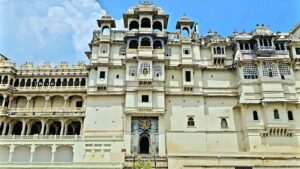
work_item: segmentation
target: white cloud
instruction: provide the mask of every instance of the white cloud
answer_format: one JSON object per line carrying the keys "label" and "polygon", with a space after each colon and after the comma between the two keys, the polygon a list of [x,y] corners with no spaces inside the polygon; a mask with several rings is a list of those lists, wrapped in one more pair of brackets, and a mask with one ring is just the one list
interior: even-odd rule
{"label": "white cloud", "polygon": [[[96,20],[106,13],[106,12],[96,0],[66,0],[62,1],[58,0],[54,0],[48,1],[44,0],[38,1],[33,0],[23,1],[10,1],[0,0],[1,4],[0,11],[0,18],[7,18],[2,21],[0,21],[2,25],[6,25],[2,28],[0,28],[0,39],[2,35],[6,39],[13,36],[14,40],[21,41],[27,40],[27,43],[31,43],[36,48],[43,48],[43,45],[47,47],[58,43],[62,45],[70,46],[70,44],[66,44],[66,39],[70,38],[72,45],[76,52],[82,55],[84,51],[88,50],[88,44],[92,37],[92,31],[98,29]],[[123,20],[121,19],[115,21],[119,28],[123,29]]]}

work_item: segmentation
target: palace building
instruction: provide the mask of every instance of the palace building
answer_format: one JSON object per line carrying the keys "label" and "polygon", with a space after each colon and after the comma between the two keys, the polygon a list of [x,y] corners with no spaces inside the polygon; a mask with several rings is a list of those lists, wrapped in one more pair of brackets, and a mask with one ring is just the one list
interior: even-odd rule
{"label": "palace building", "polygon": [[300,169],[300,22],[288,33],[274,32],[264,25],[255,25],[252,32],[235,32],[227,37],[223,37],[216,32],[210,31],[205,35],[200,35],[201,26],[184,16],[176,22],[176,32],[167,32],[169,15],[160,8],[148,2],[143,2],[130,9],[123,16],[125,30],[115,30],[115,21],[107,14],[97,21],[99,29],[94,31],[92,39],[89,44],[90,50],[85,53],[89,60],[89,64],[79,63],[75,67],[63,62],[55,67],[47,63],[37,67],[29,62],[18,67],[5,56],[0,57],[0,168],[91,168],[112,169],[131,168],[138,159],[147,159],[153,168],[170,169]]}

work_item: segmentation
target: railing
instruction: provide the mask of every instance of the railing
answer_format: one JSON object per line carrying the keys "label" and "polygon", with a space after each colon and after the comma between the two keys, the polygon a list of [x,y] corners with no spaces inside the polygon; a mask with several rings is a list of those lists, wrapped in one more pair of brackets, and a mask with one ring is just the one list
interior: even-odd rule
{"label": "railing", "polygon": [[289,55],[289,51],[281,50],[275,50],[275,54],[280,55]]}
{"label": "railing", "polygon": [[64,90],[62,91],[69,90],[85,90],[88,88],[85,86],[34,86],[36,87],[30,86],[32,87],[13,87],[14,90],[19,91],[37,90],[41,91],[44,90]]}
{"label": "railing", "polygon": [[37,140],[35,139],[42,140],[78,140],[82,139],[82,136],[80,135],[2,135],[1,137],[0,135],[0,140],[10,140],[8,139],[17,140]]}
{"label": "railing", "polygon": [[11,112],[80,112],[85,111],[85,107],[43,107],[41,108],[8,108],[8,111]]}

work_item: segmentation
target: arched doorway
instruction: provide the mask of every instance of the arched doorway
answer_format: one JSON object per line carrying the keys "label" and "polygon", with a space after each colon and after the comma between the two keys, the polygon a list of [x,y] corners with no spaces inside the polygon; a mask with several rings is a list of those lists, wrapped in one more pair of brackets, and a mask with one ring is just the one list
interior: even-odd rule
{"label": "arched doorway", "polygon": [[139,144],[139,150],[140,154],[149,154],[149,146],[150,138],[148,134],[147,133],[143,133],[140,135]]}

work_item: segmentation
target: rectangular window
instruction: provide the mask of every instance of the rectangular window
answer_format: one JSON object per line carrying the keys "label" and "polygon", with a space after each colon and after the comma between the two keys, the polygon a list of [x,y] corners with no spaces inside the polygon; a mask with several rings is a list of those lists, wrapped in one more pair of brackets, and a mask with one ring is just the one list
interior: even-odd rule
{"label": "rectangular window", "polygon": [[258,119],[258,115],[257,111],[253,111],[253,120],[258,120],[259,118]]}
{"label": "rectangular window", "polygon": [[171,56],[172,54],[172,48],[168,47],[167,47],[165,52],[165,56]]}
{"label": "rectangular window", "polygon": [[284,64],[280,64],[279,66],[279,70],[281,78],[282,79],[287,79],[291,78],[291,72],[289,66],[290,65]]}
{"label": "rectangular window", "polygon": [[300,55],[300,48],[296,48],[295,47],[296,55]]}
{"label": "rectangular window", "polygon": [[121,46],[119,49],[119,55],[121,56],[125,56],[126,54],[126,46]]}
{"label": "rectangular window", "polygon": [[185,71],[185,78],[186,82],[191,82],[191,71]]}
{"label": "rectangular window", "polygon": [[243,69],[244,79],[257,79],[258,77],[258,73],[257,66],[254,64],[246,64]]}
{"label": "rectangular window", "polygon": [[82,101],[77,101],[76,103],[76,107],[82,107],[83,103]]}
{"label": "rectangular window", "polygon": [[108,51],[108,45],[100,45],[100,54],[106,54]]}
{"label": "rectangular window", "polygon": [[184,54],[187,55],[190,53],[189,49],[184,49]]}
{"label": "rectangular window", "polygon": [[137,67],[135,66],[129,66],[129,76],[136,76]]}
{"label": "rectangular window", "polygon": [[293,112],[292,111],[288,111],[288,120],[294,120],[293,116]]}
{"label": "rectangular window", "polygon": [[161,77],[162,75],[162,70],[161,66],[154,66],[154,76],[157,77]]}
{"label": "rectangular window", "polygon": [[149,102],[149,95],[142,95],[142,102],[145,103]]}
{"label": "rectangular window", "polygon": [[105,79],[105,71],[100,71],[100,79]]}
{"label": "rectangular window", "polygon": [[274,63],[270,62],[263,62],[263,76],[269,77],[273,77],[278,76],[278,71],[277,67]]}

